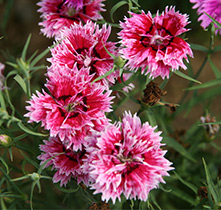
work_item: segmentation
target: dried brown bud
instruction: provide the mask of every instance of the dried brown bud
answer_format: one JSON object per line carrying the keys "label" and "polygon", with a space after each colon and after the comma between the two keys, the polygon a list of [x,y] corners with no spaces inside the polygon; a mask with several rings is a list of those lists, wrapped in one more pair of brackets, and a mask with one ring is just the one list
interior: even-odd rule
{"label": "dried brown bud", "polygon": [[[208,124],[203,126],[206,130],[207,134],[211,137],[213,137],[218,133],[219,129],[219,125],[217,124]],[[211,117],[208,113],[208,115],[204,117],[205,116],[201,116],[200,119],[200,121],[203,123],[209,123],[216,122],[216,118],[215,117]]]}
{"label": "dried brown bud", "polygon": [[198,190],[198,195],[201,199],[206,198],[208,198],[208,190],[206,186],[201,186]]}
{"label": "dried brown bud", "polygon": [[102,202],[97,203],[93,203],[89,208],[89,210],[110,210],[109,205],[110,204],[100,201]]}
{"label": "dried brown bud", "polygon": [[156,83],[152,81],[147,84],[145,89],[143,90],[144,94],[143,98],[142,99],[143,102],[146,103],[150,104],[152,106],[159,102],[161,97],[162,96],[166,95],[167,92],[160,89],[160,88],[157,83]]}

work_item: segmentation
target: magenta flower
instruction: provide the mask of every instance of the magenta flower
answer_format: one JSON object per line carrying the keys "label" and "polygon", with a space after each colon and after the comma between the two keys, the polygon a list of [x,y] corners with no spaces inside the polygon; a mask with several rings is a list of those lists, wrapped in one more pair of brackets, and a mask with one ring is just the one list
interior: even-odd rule
{"label": "magenta flower", "polygon": [[44,20],[38,24],[43,27],[40,31],[45,35],[50,38],[55,36],[56,37],[60,37],[60,31],[65,27],[69,27],[74,23],[78,23],[82,21],[86,23],[90,19],[95,21],[99,19],[102,19],[102,16],[98,13],[105,10],[101,7],[104,6],[102,3],[104,0],[42,0],[37,4],[41,8],[37,11],[41,13],[41,18]]}
{"label": "magenta flower", "polygon": [[120,201],[121,194],[124,194],[127,199],[137,198],[145,201],[147,200],[149,191],[154,188],[157,188],[160,182],[164,182],[162,176],[169,176],[168,171],[172,169],[171,164],[164,156],[166,152],[160,149],[161,143],[160,132],[153,132],[156,128],[151,127],[147,122],[142,125],[140,120],[136,115],[132,116],[131,113],[126,112],[123,117],[122,122],[113,125],[109,125],[105,130],[101,132],[100,137],[98,137],[96,146],[86,148],[90,155],[88,159],[90,162],[90,175],[96,181],[92,185],[92,189],[95,189],[94,194],[98,193],[102,193],[102,199],[107,201],[111,198],[114,204],[117,197]]}
{"label": "magenta flower", "polygon": [[[212,17],[220,23],[221,23],[221,1],[219,0],[190,0],[190,2],[195,4],[193,7],[193,9],[196,9],[197,7],[197,12],[200,17],[199,16],[198,21],[202,21],[201,24],[201,25],[204,29],[208,27],[212,21],[205,13],[206,13]],[[217,33],[221,34],[221,29],[217,29],[216,32]],[[218,28],[217,24],[216,26],[215,24],[215,28]]]}
{"label": "magenta flower", "polygon": [[84,184],[88,186],[91,181],[92,181],[88,173],[84,173],[82,169],[83,163],[84,165],[83,159],[87,158],[86,157],[86,152],[84,148],[82,151],[75,152],[70,149],[67,149],[63,144],[58,137],[51,137],[48,141],[44,140],[44,145],[40,145],[40,148],[43,153],[37,158],[41,160],[41,165],[45,163],[48,159],[49,161],[45,164],[44,168],[48,167],[51,165],[52,166],[52,170],[56,170],[56,172],[53,177],[53,182],[55,183],[60,182],[60,185],[66,185],[71,178],[76,179],[78,184],[83,180]]}
{"label": "magenta flower", "polygon": [[181,38],[177,36],[189,30],[184,27],[189,23],[187,22],[188,18],[187,15],[183,15],[178,12],[175,12],[175,7],[166,7],[165,11],[161,15],[157,13],[154,19],[149,11],[146,15],[143,11],[139,14],[129,13],[133,16],[130,18],[125,18],[125,22],[120,23],[122,29],[119,34],[122,40],[120,41],[125,48],[122,48],[120,52],[123,58],[128,59],[127,67],[128,66],[130,70],[136,70],[141,67],[142,73],[146,74],[150,73],[150,77],[156,78],[154,77],[160,76],[164,79],[165,77],[169,78],[170,67],[172,71],[178,70],[179,67],[186,69],[183,59],[188,60],[187,55],[193,56],[192,51],[188,44]]}
{"label": "magenta flower", "polygon": [[104,89],[106,88],[98,83],[91,84],[93,75],[89,75],[89,70],[84,68],[79,71],[75,65],[72,70],[65,67],[60,67],[56,70],[52,72],[48,72],[48,79],[46,86],[51,94],[47,94],[43,89],[43,93],[37,92],[37,96],[33,94],[32,99],[28,102],[30,105],[26,107],[29,112],[25,116],[30,118],[28,122],[41,122],[44,128],[50,131],[50,136],[58,136],[67,147],[73,146],[74,151],[82,148],[82,146],[85,142],[84,137],[90,134],[92,130],[100,131],[108,122],[104,112],[111,112],[110,106],[112,97],[110,97],[111,91]]}
{"label": "magenta flower", "polygon": [[[51,49],[52,56],[49,60],[52,65],[52,69],[54,64],[62,66],[66,65],[70,68],[73,68],[73,66],[76,62],[79,69],[83,67],[90,68],[90,74],[96,73],[95,74],[94,78],[105,74],[105,73],[113,68],[114,60],[106,51],[104,45],[108,51],[114,54],[115,44],[112,42],[106,42],[110,34],[111,28],[104,25],[100,30],[98,24],[89,21],[83,26],[81,23],[72,25],[70,28],[66,28],[62,31],[61,36],[61,40],[55,47]],[[116,76],[116,71],[107,77],[108,81],[114,84]],[[105,82],[103,78],[103,84]]]}

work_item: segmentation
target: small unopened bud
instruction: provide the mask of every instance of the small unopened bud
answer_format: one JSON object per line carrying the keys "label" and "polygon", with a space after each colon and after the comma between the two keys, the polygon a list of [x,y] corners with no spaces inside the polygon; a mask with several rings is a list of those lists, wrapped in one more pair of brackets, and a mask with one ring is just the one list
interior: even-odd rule
{"label": "small unopened bud", "polygon": [[118,68],[122,68],[124,65],[126,61],[127,60],[125,60],[120,56],[119,56],[115,58],[115,63]]}
{"label": "small unopened bud", "polygon": [[32,180],[37,181],[35,180],[39,180],[40,176],[39,174],[34,172],[34,174],[33,172],[31,176]]}
{"label": "small unopened bud", "polygon": [[12,140],[8,135],[2,134],[0,136],[0,145],[4,147],[10,147],[12,144]]}

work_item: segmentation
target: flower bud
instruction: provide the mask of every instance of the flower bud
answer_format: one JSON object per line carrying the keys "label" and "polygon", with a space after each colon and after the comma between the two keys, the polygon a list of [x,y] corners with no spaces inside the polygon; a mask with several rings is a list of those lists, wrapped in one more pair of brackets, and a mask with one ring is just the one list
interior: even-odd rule
{"label": "flower bud", "polygon": [[33,172],[31,176],[32,180],[34,180],[35,181],[39,179],[40,177],[40,175],[39,174],[34,172],[34,174]]}
{"label": "flower bud", "polygon": [[117,56],[115,59],[115,64],[116,64],[118,68],[122,68],[124,65],[126,61],[127,60],[124,60],[121,56]]}
{"label": "flower bud", "polygon": [[8,135],[2,134],[0,136],[0,145],[4,147],[10,147],[12,144],[12,140]]}

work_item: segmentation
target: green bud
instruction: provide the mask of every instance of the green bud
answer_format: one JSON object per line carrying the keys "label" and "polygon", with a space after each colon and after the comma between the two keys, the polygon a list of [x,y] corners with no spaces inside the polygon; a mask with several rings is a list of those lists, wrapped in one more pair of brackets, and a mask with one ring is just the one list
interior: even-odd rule
{"label": "green bud", "polygon": [[115,63],[118,68],[122,68],[124,65],[126,61],[127,60],[125,60],[120,56],[118,56],[117,58],[116,56]]}
{"label": "green bud", "polygon": [[39,174],[34,172],[34,174],[33,172],[31,176],[32,180],[34,180],[35,181],[40,179],[40,175]]}
{"label": "green bud", "polygon": [[2,134],[0,136],[0,145],[4,147],[10,147],[11,146],[13,141],[12,140],[8,135]]}

